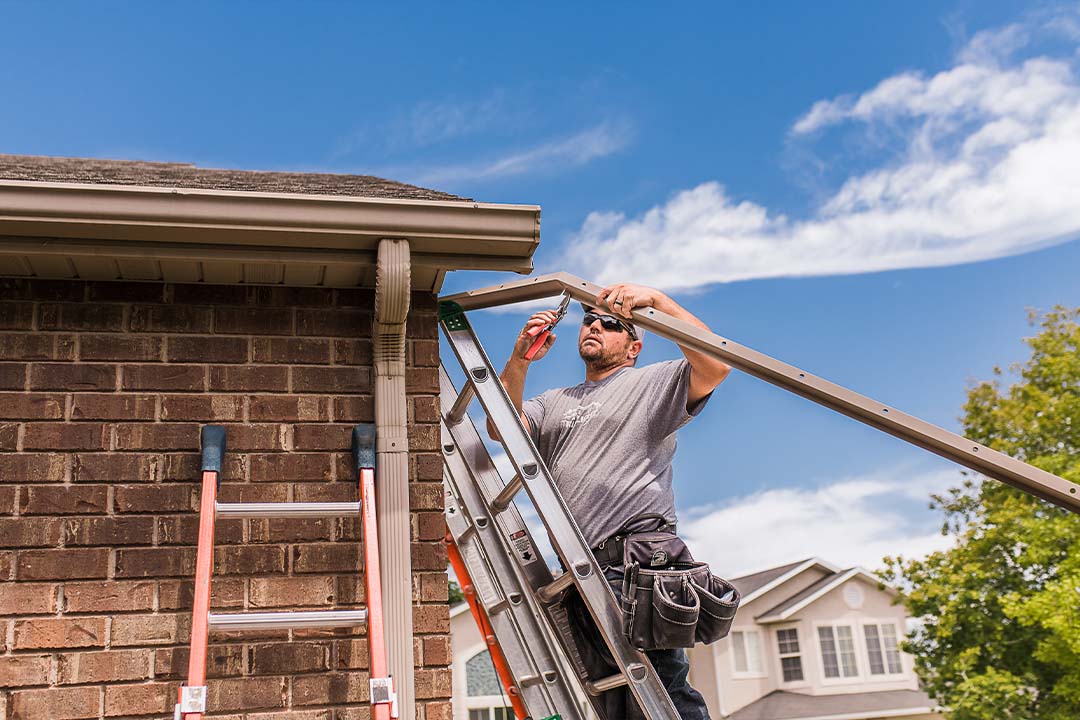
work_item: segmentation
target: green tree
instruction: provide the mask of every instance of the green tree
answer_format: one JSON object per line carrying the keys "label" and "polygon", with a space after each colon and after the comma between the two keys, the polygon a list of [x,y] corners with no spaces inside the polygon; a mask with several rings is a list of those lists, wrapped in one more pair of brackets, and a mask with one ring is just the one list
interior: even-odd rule
{"label": "green tree", "polygon": [[450,579],[448,582],[448,586],[449,604],[452,606],[465,602],[465,596],[460,586],[456,580]]}
{"label": "green tree", "polygon": [[[955,536],[955,546],[920,560],[886,559],[886,578],[901,587],[906,608],[923,622],[904,645],[916,658],[916,669],[928,692],[949,709],[952,720],[1076,720],[1080,715],[1080,516],[1000,483],[966,474],[959,486],[933,498],[931,505],[944,513],[943,533]],[[1012,368],[1018,380],[1008,388],[1003,386],[1004,373],[995,367],[995,379],[970,388],[962,419],[965,436],[1076,483],[1080,480],[1080,309],[1056,308],[1043,316],[1031,315],[1031,322],[1040,332],[1024,340],[1031,350],[1031,359]]]}

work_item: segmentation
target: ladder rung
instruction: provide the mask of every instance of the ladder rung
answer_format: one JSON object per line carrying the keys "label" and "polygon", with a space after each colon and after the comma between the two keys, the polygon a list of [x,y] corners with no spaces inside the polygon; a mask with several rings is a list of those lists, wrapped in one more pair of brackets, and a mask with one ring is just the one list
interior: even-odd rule
{"label": "ladder rung", "polygon": [[451,408],[445,417],[447,424],[452,425],[456,425],[461,422],[465,416],[468,406],[475,395],[475,388],[472,381],[468,380],[456,397]]}
{"label": "ladder rung", "polygon": [[523,487],[523,481],[520,474],[516,474],[502,489],[494,499],[491,504],[493,509],[499,512],[505,511],[512,501],[514,497]]}
{"label": "ladder rung", "polygon": [[571,586],[573,582],[573,575],[569,572],[565,572],[549,584],[537,590],[537,595],[543,602],[548,603],[552,602],[559,594]]}
{"label": "ladder rung", "polygon": [[368,611],[362,610],[341,610],[319,611],[244,613],[209,613],[209,629],[217,631],[262,630],[284,629],[349,627],[365,625]]}
{"label": "ladder rung", "polygon": [[221,518],[277,518],[290,517],[295,518],[355,516],[361,512],[361,503],[357,502],[276,502],[254,503],[220,503],[216,503],[216,517]]}
{"label": "ladder rung", "polygon": [[586,683],[586,689],[589,694],[595,696],[607,691],[627,684],[627,679],[625,675],[621,674],[616,674],[596,681],[591,681]]}

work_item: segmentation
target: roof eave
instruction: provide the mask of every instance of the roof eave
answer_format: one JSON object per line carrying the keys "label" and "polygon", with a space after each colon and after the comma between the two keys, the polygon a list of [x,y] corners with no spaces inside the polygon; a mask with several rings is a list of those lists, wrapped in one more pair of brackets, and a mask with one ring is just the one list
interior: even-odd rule
{"label": "roof eave", "polygon": [[525,273],[532,271],[532,256],[538,244],[540,208],[536,206],[426,200],[412,200],[23,181],[0,181],[0,235],[8,236],[0,247],[0,254],[32,252],[47,255],[87,253],[137,259],[321,263],[352,262],[372,264],[378,241],[387,237],[409,240],[414,264],[436,267],[443,271],[463,269],[501,270]]}

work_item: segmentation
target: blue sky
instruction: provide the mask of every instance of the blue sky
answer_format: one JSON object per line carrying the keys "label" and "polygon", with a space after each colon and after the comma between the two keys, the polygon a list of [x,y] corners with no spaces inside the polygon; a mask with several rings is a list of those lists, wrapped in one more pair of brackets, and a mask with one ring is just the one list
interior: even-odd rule
{"label": "blue sky", "polygon": [[[721,334],[955,431],[968,383],[1025,356],[1026,309],[1080,304],[1080,79],[1080,5],[981,2],[682,4],[675,10],[642,4],[456,4],[424,7],[335,3],[34,4],[0,2],[0,152],[190,162],[209,167],[370,173],[421,184],[486,201],[533,203],[544,207],[537,271],[566,270],[598,282],[625,279],[660,285]],[[704,557],[729,574],[814,554],[839,564],[877,565],[883,553],[921,553],[941,543],[925,497],[959,478],[954,466],[737,372],[718,391],[704,414],[681,433],[676,482],[683,527]],[[529,391],[578,381],[582,371],[572,343],[563,342],[530,374]],[[490,352],[500,362],[524,314],[483,312],[473,319]],[[501,281],[505,276],[458,272],[446,281],[449,292]],[[645,359],[674,358],[678,350],[653,336]]]}

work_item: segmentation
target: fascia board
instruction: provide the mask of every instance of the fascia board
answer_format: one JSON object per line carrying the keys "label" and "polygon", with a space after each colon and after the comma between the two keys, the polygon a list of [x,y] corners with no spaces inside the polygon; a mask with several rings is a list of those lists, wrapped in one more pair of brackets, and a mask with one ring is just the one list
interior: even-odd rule
{"label": "fascia board", "polygon": [[830,572],[839,572],[838,568],[818,558],[811,558],[784,574],[778,577],[743,597],[740,601],[744,606],[750,602],[760,597],[773,590],[806,571],[814,567],[819,566],[826,568]]}
{"label": "fascia board", "polygon": [[[747,373],[919,447],[1076,513],[1080,513],[1080,486],[1064,479],[853,391],[652,308],[633,310],[632,322],[680,345],[718,359]],[[566,273],[554,273],[444,297],[443,301],[453,301],[465,310],[477,309],[543,298],[566,292],[578,301],[593,302],[603,287]]]}
{"label": "fascia board", "polygon": [[529,266],[538,243],[540,210],[538,206],[461,202],[389,199],[14,181],[0,181],[0,234],[21,238],[95,239],[99,251],[103,251],[102,242],[143,243],[150,252],[156,246],[183,245],[189,253],[217,247],[239,254],[258,251],[336,253],[374,252],[379,240],[386,238],[406,239],[421,261],[449,262],[446,269],[471,268],[468,258],[482,259],[484,268],[520,271]]}
{"label": "fascia board", "polygon": [[779,613],[761,616],[754,619],[760,624],[767,624],[783,622],[789,619],[797,613],[856,575],[860,574],[860,569],[852,568],[838,576],[801,601]]}

